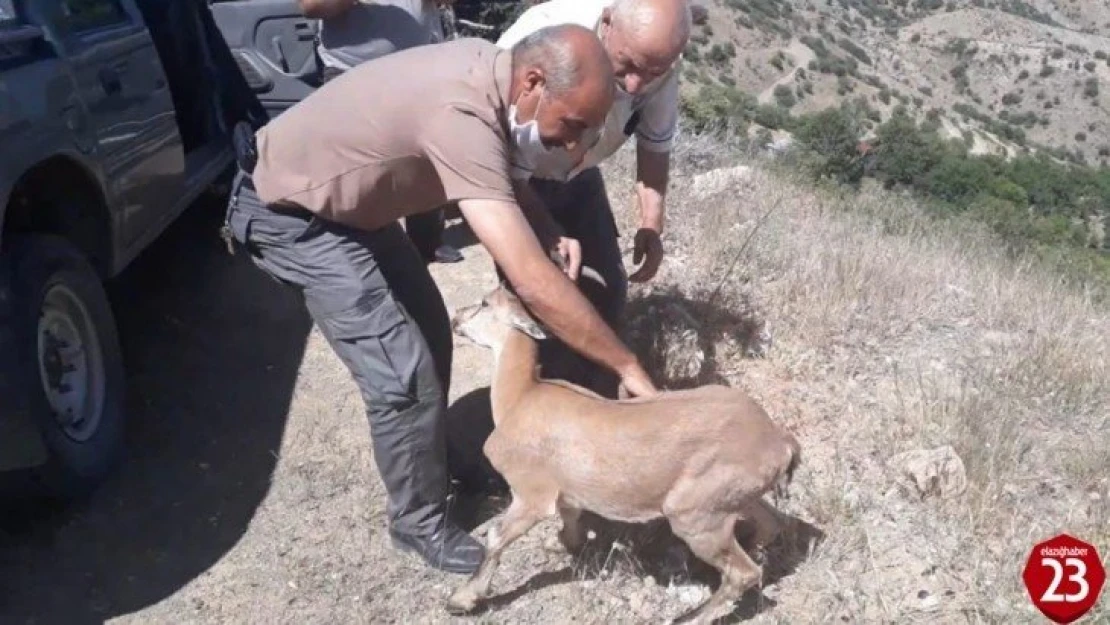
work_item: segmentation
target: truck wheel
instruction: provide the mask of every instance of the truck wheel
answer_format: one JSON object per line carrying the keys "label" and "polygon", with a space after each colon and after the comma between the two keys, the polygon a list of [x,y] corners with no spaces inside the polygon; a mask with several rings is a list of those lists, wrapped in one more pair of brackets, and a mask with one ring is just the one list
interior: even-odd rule
{"label": "truck wheel", "polygon": [[66,498],[87,494],[108,474],[122,454],[124,434],[125,382],[121,352],[115,322],[101,279],[83,255],[64,238],[48,235],[13,236],[5,252],[12,255],[17,328],[22,354],[21,360],[29,369],[24,372],[30,408],[51,456],[36,472],[50,495]]}

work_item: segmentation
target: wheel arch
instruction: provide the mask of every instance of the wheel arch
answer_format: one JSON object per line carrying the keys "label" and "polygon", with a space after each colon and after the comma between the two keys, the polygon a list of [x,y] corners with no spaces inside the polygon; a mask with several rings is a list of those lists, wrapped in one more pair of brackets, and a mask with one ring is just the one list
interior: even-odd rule
{"label": "wheel arch", "polygon": [[64,237],[76,246],[88,259],[103,279],[113,274],[116,251],[115,240],[116,226],[99,173],[87,163],[76,157],[64,153],[50,156],[29,167],[11,184],[6,186],[0,207],[0,221],[3,237],[13,234],[52,234]]}

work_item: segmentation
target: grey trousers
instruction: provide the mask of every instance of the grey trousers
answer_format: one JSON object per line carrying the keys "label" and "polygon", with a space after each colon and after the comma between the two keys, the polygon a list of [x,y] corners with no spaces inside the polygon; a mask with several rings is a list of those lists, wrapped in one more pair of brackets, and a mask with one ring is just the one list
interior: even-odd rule
{"label": "grey trousers", "polygon": [[234,180],[226,218],[233,237],[247,250],[255,264],[272,277],[301,291],[307,308],[326,340],[349,370],[362,394],[368,418],[375,460],[388,494],[388,513],[391,528],[398,533],[425,534],[434,531],[445,518],[449,480],[446,464],[444,419],[450,379],[453,345],[447,309],[424,261],[397,223],[375,231],[357,230],[305,214],[278,213],[261,203],[249,178],[239,173]]}
{"label": "grey trousers", "polygon": [[[577,282],[580,289],[614,331],[620,332],[627,296],[628,282],[619,245],[618,232],[602,174],[597,167],[586,170],[568,182],[534,179],[530,183],[547,208],[569,237],[577,239],[582,247],[582,266],[594,269],[605,281],[604,285],[582,275]],[[586,387],[606,397],[617,398],[620,377],[577,353],[555,338],[540,343],[541,374],[546,377],[561,379]]]}

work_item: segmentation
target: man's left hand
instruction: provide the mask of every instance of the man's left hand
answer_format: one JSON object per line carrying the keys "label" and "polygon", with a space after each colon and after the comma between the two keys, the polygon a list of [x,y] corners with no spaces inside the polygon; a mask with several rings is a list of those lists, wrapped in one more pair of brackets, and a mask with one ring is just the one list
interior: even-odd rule
{"label": "man's left hand", "polygon": [[640,283],[651,280],[656,274],[662,262],[664,251],[659,231],[652,228],[642,227],[635,234],[634,241],[633,262],[641,267],[629,277],[630,281]]}

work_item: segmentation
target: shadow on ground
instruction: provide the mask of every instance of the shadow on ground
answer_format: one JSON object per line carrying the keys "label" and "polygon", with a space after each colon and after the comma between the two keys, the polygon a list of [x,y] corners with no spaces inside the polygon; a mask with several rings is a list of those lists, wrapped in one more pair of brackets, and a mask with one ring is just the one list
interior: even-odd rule
{"label": "shadow on ground", "polygon": [[625,324],[622,335],[658,386],[669,390],[686,389],[708,384],[729,385],[721,371],[734,361],[763,356],[772,345],[763,320],[753,311],[751,303],[734,295],[730,299],[710,293],[687,294],[672,285],[630,299],[625,311]]}
{"label": "shadow on ground", "polygon": [[[610,521],[591,513],[584,513],[582,520],[584,528],[594,534],[581,552],[572,558],[570,565],[553,571],[540,571],[509,591],[491,597],[482,609],[491,610],[506,606],[527,595],[548,587],[584,580],[609,578],[603,571],[621,569],[641,577],[650,576],[663,585],[703,584],[715,591],[721,582],[718,571],[692,554],[686,544],[673,533],[665,519],[642,524],[621,523]],[[745,521],[738,522],[735,533],[738,541],[763,569],[763,586],[772,585],[793,574],[826,536],[819,528],[798,517],[777,511],[782,527],[780,535],[758,555],[747,542],[753,528]],[[777,604],[762,593],[758,587],[747,591],[724,622],[734,623],[749,619]],[[486,501],[483,507],[488,516],[500,514],[509,503],[509,497],[499,494],[495,499]],[[677,620],[683,623],[696,613],[696,606]]]}
{"label": "shadow on ground", "polygon": [[123,345],[129,385],[128,455],[118,473],[88,499],[63,509],[27,500],[0,502],[0,623],[93,623],[134,612],[168,597],[219,561],[240,539],[269,489],[297,373],[311,323],[297,296],[255,269],[241,250],[231,257],[216,233],[222,213],[219,201],[207,197],[194,206],[109,287]]}

